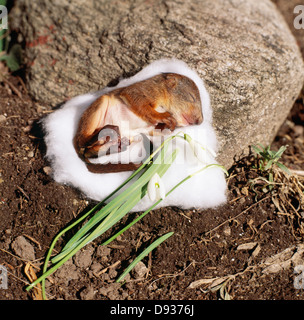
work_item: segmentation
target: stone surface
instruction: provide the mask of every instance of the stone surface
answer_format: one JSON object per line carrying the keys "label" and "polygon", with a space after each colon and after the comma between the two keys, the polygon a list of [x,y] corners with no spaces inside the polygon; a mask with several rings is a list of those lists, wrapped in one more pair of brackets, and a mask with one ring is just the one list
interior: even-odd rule
{"label": "stone surface", "polygon": [[116,81],[121,77],[133,75],[150,62],[163,57],[175,57],[184,61],[204,79],[211,98],[211,102],[214,112],[214,124],[220,144],[219,161],[229,168],[234,158],[246,153],[250,144],[262,143],[267,144],[271,142],[280,126],[286,117],[303,84],[304,75],[302,58],[296,42],[286,23],[274,4],[268,0],[202,0],[180,1],[175,0],[151,1],[130,1],[58,0],[54,1],[42,0],[19,0],[11,13],[12,27],[20,31],[26,44],[25,55],[28,68],[27,74],[29,91],[37,99],[52,105],[58,104],[73,96],[102,88]]}
{"label": "stone surface", "polygon": [[132,269],[132,273],[135,279],[144,278],[147,274],[149,271],[149,270],[146,266],[142,261],[139,261],[135,266],[133,270]]}
{"label": "stone surface", "polygon": [[31,260],[35,260],[35,252],[34,247],[30,244],[28,240],[24,239],[26,238],[22,236],[18,236],[14,241],[11,246],[16,255],[17,255],[23,259],[33,261]]}
{"label": "stone surface", "polygon": [[93,247],[89,246],[86,247],[76,253],[73,259],[74,260],[74,264],[78,267],[84,268],[88,268],[92,262],[92,256],[94,251]]}

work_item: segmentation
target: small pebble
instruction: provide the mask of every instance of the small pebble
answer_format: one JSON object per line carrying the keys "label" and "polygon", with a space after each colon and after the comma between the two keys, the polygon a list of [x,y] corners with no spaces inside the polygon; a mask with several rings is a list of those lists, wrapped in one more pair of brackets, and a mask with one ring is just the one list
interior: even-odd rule
{"label": "small pebble", "polygon": [[139,262],[138,262],[132,271],[133,276],[137,279],[139,278],[143,278],[147,273],[149,271],[145,264],[141,261]]}
{"label": "small pebble", "polygon": [[29,125],[25,127],[24,126],[23,130],[25,133],[29,133],[31,131],[32,127]]}
{"label": "small pebble", "polygon": [[5,122],[6,121],[6,117],[4,115],[0,115],[0,123]]}
{"label": "small pebble", "polygon": [[18,236],[12,244],[11,246],[16,255],[17,255],[22,258],[28,260],[35,260],[35,252],[34,247],[30,244],[28,240],[27,240],[22,236]]}
{"label": "small pebble", "polygon": [[231,235],[231,228],[229,226],[225,226],[223,231],[224,235],[229,236]]}
{"label": "small pebble", "polygon": [[43,168],[44,173],[48,175],[50,175],[52,172],[52,168],[48,166],[47,166]]}
{"label": "small pebble", "polygon": [[30,158],[34,157],[34,153],[35,152],[31,151],[29,152],[28,152],[27,156]]}

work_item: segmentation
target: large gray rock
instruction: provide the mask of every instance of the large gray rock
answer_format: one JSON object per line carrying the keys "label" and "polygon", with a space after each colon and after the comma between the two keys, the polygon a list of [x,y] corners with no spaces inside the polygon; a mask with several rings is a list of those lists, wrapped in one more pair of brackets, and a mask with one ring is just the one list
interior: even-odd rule
{"label": "large gray rock", "polygon": [[28,66],[27,78],[30,93],[39,100],[55,105],[75,95],[102,88],[121,77],[133,75],[150,62],[163,57],[176,57],[183,60],[196,70],[205,81],[209,92],[214,113],[214,124],[221,147],[219,161],[228,167],[232,164],[234,157],[246,153],[250,144],[262,143],[267,144],[271,142],[280,126],[286,117],[303,84],[304,73],[303,62],[296,42],[282,17],[273,3],[267,0],[203,0],[179,1],[175,0],[153,1],[136,0],[132,1],[56,0],[19,0],[11,15],[13,27],[21,32],[26,42],[25,54]]}

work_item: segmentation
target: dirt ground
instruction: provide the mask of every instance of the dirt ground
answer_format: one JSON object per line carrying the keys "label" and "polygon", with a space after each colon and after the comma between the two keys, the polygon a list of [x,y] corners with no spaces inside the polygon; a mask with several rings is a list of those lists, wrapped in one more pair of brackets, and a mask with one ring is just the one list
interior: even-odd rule
{"label": "dirt ground", "polygon": [[[238,300],[282,299],[297,300],[304,299],[304,275],[296,266],[304,266],[304,175],[304,91],[302,91],[288,117],[278,133],[271,148],[277,150],[283,145],[289,145],[280,161],[293,171],[291,177],[278,170],[274,174],[274,183],[271,187],[266,181],[268,174],[257,169],[257,161],[254,156],[238,159],[230,170],[227,180],[229,202],[220,208],[202,211],[192,210],[183,211],[177,208],[166,208],[153,211],[108,246],[98,246],[102,239],[97,239],[77,254],[46,281],[46,291],[49,299],[84,300],[160,300],[168,299],[197,300],[233,299]],[[8,273],[7,289],[0,287],[0,300],[35,300],[35,291],[26,292],[25,287],[30,281],[29,272],[40,274],[45,256],[53,238],[69,223],[92,207],[94,203],[88,201],[76,190],[68,186],[60,185],[52,180],[49,164],[44,160],[45,146],[39,120],[52,111],[50,107],[34,102],[27,93],[23,82],[18,75],[8,76],[0,86],[0,265],[5,266]],[[174,231],[174,235],[141,261],[122,285],[114,282],[133,259],[156,238],[170,231]],[[105,236],[108,236],[138,214],[133,214]],[[59,249],[71,234],[67,234],[55,248]]]}
{"label": "dirt ground", "polygon": [[[277,183],[271,191],[261,189],[266,185],[260,177],[266,175],[253,167],[257,165],[254,156],[239,160],[231,170],[227,181],[229,188],[229,203],[217,209],[201,211],[190,210],[184,211],[177,208],[166,208],[152,212],[107,247],[98,246],[99,240],[86,247],[47,280],[47,291],[49,299],[196,299],[221,299],[225,298],[240,299],[304,299],[303,284],[297,290],[294,283],[297,275],[294,271],[295,266],[303,261],[304,212],[303,198],[292,191],[295,178],[303,196],[303,177],[295,175],[288,179],[281,173],[282,179],[276,178]],[[8,289],[0,289],[0,299],[33,299],[33,292],[27,293],[24,288],[29,281],[25,268],[30,260],[34,272],[39,274],[47,250],[54,236],[71,221],[93,206],[76,189],[55,183],[50,176],[48,164],[44,159],[45,147],[39,120],[51,111],[48,106],[43,106],[31,100],[18,77],[11,77],[0,86],[0,134],[1,146],[0,171],[0,264],[6,267],[8,272]],[[291,169],[304,170],[304,108],[302,95],[298,99],[290,115],[279,132],[272,147],[277,150],[281,145],[290,145],[280,161]],[[135,256],[157,237],[169,231],[175,231],[174,235],[143,260],[121,286],[114,281]],[[284,252],[275,261],[269,262],[269,257]],[[250,179],[257,183],[250,189]],[[195,282],[202,279],[215,279],[207,281]]]}

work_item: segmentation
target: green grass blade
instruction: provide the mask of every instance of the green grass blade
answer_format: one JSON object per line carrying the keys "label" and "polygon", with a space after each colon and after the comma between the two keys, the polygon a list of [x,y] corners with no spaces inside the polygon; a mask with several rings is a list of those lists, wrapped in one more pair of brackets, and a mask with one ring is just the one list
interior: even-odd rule
{"label": "green grass blade", "polygon": [[45,272],[38,278],[28,286],[26,287],[26,291],[29,291],[39,283],[43,281],[50,275],[54,272],[67,261],[77,252],[82,248],[81,244],[80,244],[76,247],[68,254],[56,264],[49,269]]}
{"label": "green grass blade", "polygon": [[[44,264],[43,268],[43,272],[44,274],[47,270],[47,267],[50,260],[51,255],[56,243],[63,234],[64,234],[78,224],[90,214],[97,208],[98,208],[100,204],[97,205],[86,213],[85,215],[75,221],[70,225],[65,228],[60,232],[58,234],[54,239],[52,242],[47,254]],[[42,280],[42,292],[44,300],[46,300],[45,291],[45,280]]]}
{"label": "green grass blade", "polygon": [[[143,213],[122,229],[107,240],[103,243],[100,245],[106,245],[113,241],[114,240],[120,235],[127,230],[151,211],[152,210],[163,200],[161,199],[160,199],[156,202]],[[160,177],[162,177],[168,169],[170,165],[168,163],[167,165],[163,165],[159,172],[158,173]],[[174,161],[177,155],[178,150],[176,150],[172,153],[173,161]],[[175,188],[172,188],[166,195],[166,197],[172,192]]]}
{"label": "green grass blade", "polygon": [[[103,202],[99,204],[100,208],[101,204],[105,205],[102,209],[97,212],[94,217],[91,218],[89,222],[78,231],[67,243],[64,247],[62,251],[67,249],[84,236],[88,230],[92,228],[99,222],[114,210],[116,205],[125,198],[127,199],[130,192],[127,192],[127,194],[123,196],[122,193],[118,199],[113,200],[107,204],[104,203],[113,196],[137,175],[139,171],[137,171],[129,177],[123,184],[108,196]],[[132,192],[133,190],[135,188],[132,188]],[[85,215],[88,216],[88,214]]]}
{"label": "green grass blade", "polygon": [[99,223],[107,216],[112,212],[116,210],[118,205],[120,205],[129,199],[132,195],[132,194],[136,193],[136,189],[140,189],[141,185],[140,183],[136,183],[131,187],[126,190],[116,198],[110,202],[103,208],[92,217],[89,222],[86,223],[68,242],[65,246],[64,245],[63,251],[68,249],[76,242],[84,236],[90,229],[94,228],[95,225]]}
{"label": "green grass blade", "polygon": [[[0,29],[0,52],[1,54],[5,53],[3,52],[5,37],[4,35],[5,31],[4,29]],[[4,55],[1,55],[0,57],[0,61],[3,60],[5,60]]]}
{"label": "green grass blade", "polygon": [[[75,242],[76,243],[85,236],[85,234],[99,222],[109,214],[112,212],[105,207],[103,208],[94,215],[98,215],[98,220],[93,217],[79,230],[76,233],[66,244],[62,250],[62,252],[69,249],[74,246]],[[111,209],[114,210],[115,208]]]}
{"label": "green grass blade", "polygon": [[[96,232],[94,231],[95,235],[93,239],[89,240],[91,241],[98,237],[105,232],[116,223],[125,215],[145,196],[147,190],[147,184],[150,179],[155,172],[159,172],[160,176],[164,174],[170,166],[170,164],[165,164],[161,165],[157,164],[153,164],[149,170],[152,170],[149,175],[149,179],[144,181],[144,185],[141,185],[141,188],[128,197],[126,201],[121,205],[114,208],[112,212],[107,215],[104,221],[102,221]],[[65,246],[62,251],[51,260],[54,263],[58,262],[61,259],[86,238],[88,232],[94,228],[97,223],[100,223],[100,219],[94,219],[94,222],[90,221],[82,228],[79,231],[68,243],[69,246]],[[175,150],[170,156],[165,159],[165,161],[169,158],[175,159],[177,154],[177,150]],[[86,244],[89,242],[87,240]]]}
{"label": "green grass blade", "polygon": [[92,240],[96,238],[96,234],[101,230],[95,230],[95,231],[88,235],[85,240],[78,244],[74,249],[70,251],[58,262],[55,265],[45,272],[37,279],[27,287],[26,288],[27,291],[31,289],[35,286],[42,281],[44,281],[48,276],[54,272],[62,265],[81,249],[88,243],[92,241]]}
{"label": "green grass blade", "polygon": [[125,276],[134,268],[136,264],[140,261],[154,249],[174,234],[174,232],[170,232],[162,236],[155,241],[145,249],[142,253],[137,256],[134,260],[126,269],[117,280],[116,282],[118,282],[122,281]]}
{"label": "green grass blade", "polygon": [[[144,173],[140,176],[136,182],[124,191],[114,199],[98,212],[94,216],[91,220],[76,233],[68,242],[64,247],[62,251],[67,250],[72,247],[74,243],[79,241],[84,235],[98,223],[116,209],[118,205],[122,204],[135,194],[136,192],[140,191],[143,187],[151,178],[157,171],[160,165],[152,163]],[[164,157],[165,152],[167,151],[167,147],[162,147],[161,151],[158,157]],[[137,169],[137,173],[132,175],[132,178],[140,172]],[[126,181],[130,181],[130,177],[129,179]],[[123,186],[126,184],[124,182]]]}
{"label": "green grass blade", "polygon": [[279,159],[285,151],[287,148],[287,146],[281,146],[279,150],[274,154],[274,158],[277,159],[275,158]]}
{"label": "green grass blade", "polygon": [[136,172],[131,176],[120,186],[109,195],[106,199],[99,203],[91,209],[85,214],[78,219],[73,223],[61,231],[55,238],[52,243],[50,248],[49,253],[51,255],[52,248],[54,248],[55,244],[60,237],[72,228],[74,227],[81,222],[90,215],[94,212],[100,209],[101,206],[105,204],[105,200],[106,201],[116,193],[129,181],[138,173]]}
{"label": "green grass blade", "polygon": [[[188,180],[195,175],[209,168],[216,167],[220,168],[227,176],[228,172],[225,167],[216,164],[212,164],[207,166],[206,166],[199,170],[189,175],[183,179],[172,188],[166,195],[166,197],[168,196],[177,188],[183,183]],[[141,219],[148,213],[157,205],[163,200],[160,199],[142,214],[128,225],[102,244],[102,245],[106,245],[108,244],[125,231]],[[134,266],[127,272],[125,270],[126,274],[120,276],[120,278],[116,281],[118,282],[131,270]],[[135,264],[142,259],[142,258],[135,263]]]}
{"label": "green grass blade", "polygon": [[[21,58],[22,50],[20,45],[16,44],[14,45],[13,45],[9,52],[5,55],[1,57],[3,61],[4,59],[6,63],[6,64],[11,71],[15,71],[19,69],[20,67],[21,62]],[[8,41],[5,41],[6,47],[4,50],[6,53],[8,49]]]}
{"label": "green grass blade", "polygon": [[273,160],[269,160],[267,163],[267,164],[264,169],[266,171],[271,168],[272,164],[273,164]]}
{"label": "green grass blade", "polygon": [[87,230],[87,227],[83,235],[80,239],[75,240],[71,243],[69,247],[62,251],[52,259],[52,263],[57,263],[77,247],[80,245],[84,246],[95,239],[103,234],[117,222],[135,206],[141,199],[138,193],[136,196],[132,197],[122,206],[113,212],[117,215],[112,216],[111,220],[103,221],[100,224],[96,229],[92,231],[93,227]]}
{"label": "green grass blade", "polygon": [[[145,160],[141,166],[121,185],[111,193],[108,197],[98,204],[91,210],[78,220],[80,222],[83,220],[94,211],[98,210],[101,206],[105,204],[107,200],[108,200],[112,197],[118,192],[145,168],[149,163],[154,156],[158,153],[161,148],[164,148],[166,141],[168,142],[173,137],[169,137],[156,151],[151,154],[149,158]],[[105,217],[106,215],[102,209],[99,212],[99,216],[96,217],[96,219],[100,220],[103,218],[103,214]],[[70,243],[76,241],[76,235],[66,244],[65,248],[68,248]],[[109,209],[111,209],[110,202],[106,207],[105,211]],[[95,222],[97,221],[93,219],[92,219],[92,226],[94,221]],[[82,236],[78,234],[78,239]]]}
{"label": "green grass blade", "polygon": [[[102,244],[102,245],[106,245],[110,243],[112,241],[118,236],[128,229],[137,222],[141,219],[148,213],[156,207],[162,200],[163,199],[161,199],[156,202],[142,214],[137,218],[135,219],[129,224]],[[228,177],[228,172],[225,167],[215,164],[211,164],[186,177],[183,179],[173,187],[170,191],[166,193],[166,197],[168,197],[176,188],[196,174],[200,173],[208,168],[215,167],[219,167]],[[163,174],[160,171],[160,175]]]}
{"label": "green grass blade", "polygon": [[[105,207],[98,213],[73,236],[68,242],[59,254],[52,259],[52,263],[56,263],[61,260],[64,256],[70,252],[83,241],[85,241],[89,232],[104,218],[104,220],[95,232],[95,237],[89,241],[91,241],[98,237],[105,232],[112,226],[117,222],[135,206],[141,199],[146,193],[147,184],[150,179],[155,172],[159,172],[160,177],[167,171],[171,164],[166,164],[168,160],[174,161],[177,154],[177,150],[174,150],[170,155],[165,158],[164,162],[165,164],[152,164],[147,171],[151,171],[148,176],[150,178],[143,178],[143,182],[139,184],[140,189],[135,192],[127,192],[132,194],[128,196],[126,201],[121,204],[118,200],[120,199],[114,199],[115,203],[117,203],[116,207],[113,208],[111,212]],[[163,156],[163,153],[167,151],[164,148],[163,151],[159,156]]]}
{"label": "green grass blade", "polygon": [[136,195],[135,195],[115,212],[115,216],[114,214],[111,219],[112,220],[104,221],[91,233],[90,237],[90,241],[92,241],[108,230],[121,219],[127,214],[128,214],[131,209],[140,201],[142,197],[138,192]]}
{"label": "green grass blade", "polygon": [[[99,203],[90,210],[85,214],[74,222],[74,223],[63,230],[57,235],[52,244],[49,251],[49,259],[51,254],[53,247],[54,249],[55,244],[59,238],[69,230],[81,222],[95,211],[97,211],[101,206],[105,204],[105,202],[113,196],[130,181],[137,175],[139,171],[143,169],[144,166],[146,166],[145,162],[141,167],[134,172],[125,182],[116,189],[105,199],[101,202]],[[79,243],[75,242],[74,241],[73,248]],[[54,262],[55,261],[59,259],[55,259],[58,255],[54,258]],[[52,258],[52,262],[54,263],[53,260]]]}
{"label": "green grass blade", "polygon": [[[8,30],[4,29],[0,29],[0,53],[2,52],[6,52],[7,50],[8,43],[7,38]],[[6,0],[0,0],[0,5],[5,6],[6,6],[7,2]],[[1,58],[1,60],[5,60],[6,55],[2,55]],[[3,22],[3,19],[1,19],[0,22]]]}
{"label": "green grass blade", "polygon": [[253,150],[259,155],[261,154],[261,150],[257,147],[258,146],[252,145]]}
{"label": "green grass blade", "polygon": [[279,168],[285,172],[290,175],[292,173],[290,171],[286,166],[279,162],[276,162],[276,164]]}

